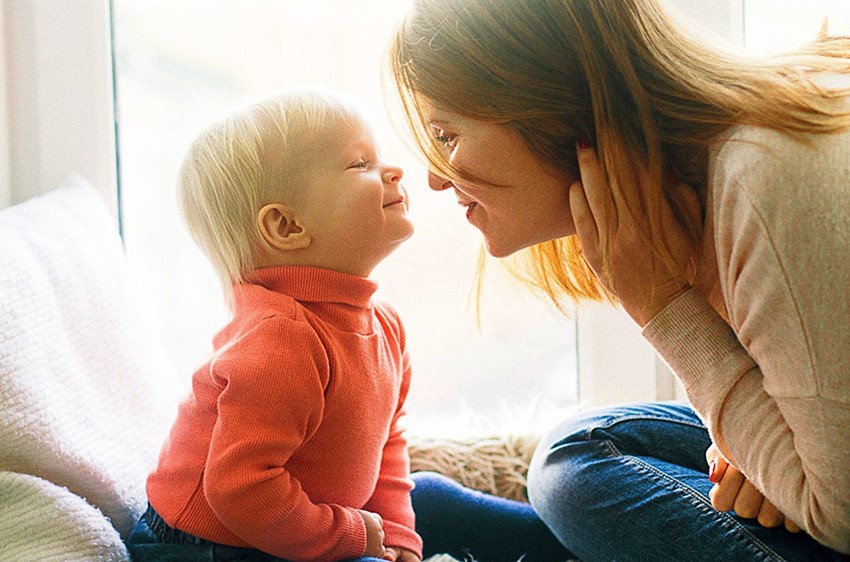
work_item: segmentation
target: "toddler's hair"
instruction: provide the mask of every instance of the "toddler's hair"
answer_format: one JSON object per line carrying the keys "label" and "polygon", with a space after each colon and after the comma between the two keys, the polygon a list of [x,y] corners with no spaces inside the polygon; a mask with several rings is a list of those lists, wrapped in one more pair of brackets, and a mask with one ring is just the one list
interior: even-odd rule
{"label": "toddler's hair", "polygon": [[227,302],[231,305],[233,285],[244,282],[249,274],[256,269],[256,250],[267,246],[256,221],[259,210],[266,204],[276,202],[292,205],[304,196],[295,189],[307,179],[313,157],[305,152],[315,138],[333,125],[362,115],[355,103],[341,94],[317,88],[294,88],[280,91],[226,115],[212,124],[192,142],[182,163],[177,182],[179,206],[192,237],[208,257],[220,279]]}

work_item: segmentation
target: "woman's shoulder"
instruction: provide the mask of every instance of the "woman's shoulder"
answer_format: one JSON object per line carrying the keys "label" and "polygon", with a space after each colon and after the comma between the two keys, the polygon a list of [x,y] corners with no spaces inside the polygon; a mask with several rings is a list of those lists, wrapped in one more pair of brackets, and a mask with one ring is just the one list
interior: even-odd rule
{"label": "woman's shoulder", "polygon": [[785,207],[802,210],[800,205],[819,211],[835,208],[835,204],[850,204],[850,130],[842,133],[793,136],[770,128],[742,125],[730,129],[712,144],[710,156],[708,182],[715,207],[744,196],[758,208]]}

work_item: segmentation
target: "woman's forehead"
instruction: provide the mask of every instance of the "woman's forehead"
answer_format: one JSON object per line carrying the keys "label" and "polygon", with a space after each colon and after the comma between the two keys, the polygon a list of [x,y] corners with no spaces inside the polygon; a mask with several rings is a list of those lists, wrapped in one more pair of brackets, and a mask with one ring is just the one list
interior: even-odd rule
{"label": "woman's forehead", "polygon": [[469,119],[458,114],[443,108],[429,101],[420,100],[418,107],[419,112],[423,122],[429,125],[439,126],[452,125],[456,125]]}

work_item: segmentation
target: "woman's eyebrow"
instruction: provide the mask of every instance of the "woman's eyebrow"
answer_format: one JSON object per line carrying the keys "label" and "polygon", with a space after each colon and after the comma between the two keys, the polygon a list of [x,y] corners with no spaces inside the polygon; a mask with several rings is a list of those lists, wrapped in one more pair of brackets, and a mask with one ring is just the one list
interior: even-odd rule
{"label": "woman's eyebrow", "polygon": [[442,119],[433,119],[428,122],[428,128],[434,130],[432,129],[437,129],[441,131],[449,131],[453,133],[457,131],[458,125],[448,120]]}

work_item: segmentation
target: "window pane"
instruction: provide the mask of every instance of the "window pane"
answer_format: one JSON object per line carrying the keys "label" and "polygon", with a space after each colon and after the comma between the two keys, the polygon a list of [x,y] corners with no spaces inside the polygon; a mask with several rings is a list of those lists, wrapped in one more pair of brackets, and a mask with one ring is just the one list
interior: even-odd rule
{"label": "window pane", "polygon": [[575,325],[509,278],[496,263],[488,267],[481,304],[481,329],[476,326],[474,307],[468,305],[480,243],[479,233],[468,224],[452,196],[428,191],[424,165],[407,147],[386,118],[380,87],[380,59],[394,25],[408,7],[407,1],[293,0],[252,0],[240,3],[223,0],[114,0],[117,97],[124,229],[128,255],[135,276],[155,303],[169,353],[186,379],[208,350],[211,336],[227,319],[214,274],[183,228],[176,210],[174,183],[180,160],[190,140],[216,116],[249,100],[288,85],[313,83],[344,90],[360,99],[371,113],[385,158],[405,168],[405,184],[411,196],[416,235],[375,271],[380,295],[394,303],[405,321],[414,368],[414,380],[410,403],[411,425],[426,424],[431,432],[464,431],[457,416],[466,422],[480,420],[487,424],[546,422],[547,415],[576,402]]}
{"label": "window pane", "polygon": [[756,53],[772,53],[792,49],[814,40],[826,20],[828,33],[832,35],[850,35],[850,2],[846,0],[744,0],[744,29],[746,50]]}

